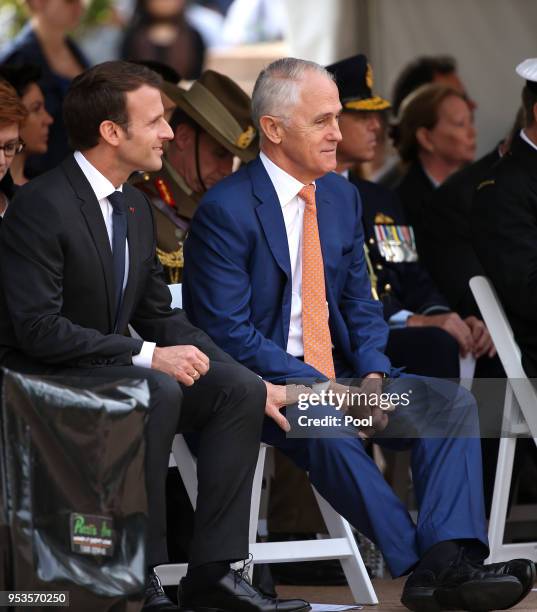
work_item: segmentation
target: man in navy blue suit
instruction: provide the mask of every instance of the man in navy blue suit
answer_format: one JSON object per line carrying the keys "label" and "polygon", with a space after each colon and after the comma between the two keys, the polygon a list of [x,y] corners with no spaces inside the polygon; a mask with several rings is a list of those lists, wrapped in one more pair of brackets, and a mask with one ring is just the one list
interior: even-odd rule
{"label": "man in navy blue suit", "polygon": [[[270,64],[259,76],[252,97],[253,117],[261,133],[261,156],[211,189],[200,203],[185,246],[184,305],[191,320],[207,332],[224,350],[269,382],[264,441],[276,446],[308,474],[311,482],[336,510],[381,548],[393,577],[413,572],[404,589],[402,602],[412,610],[488,610],[513,606],[531,589],[535,571],[531,562],[519,561],[484,567],[481,563],[488,551],[483,504],[480,447],[473,404],[463,392],[448,391],[457,398],[443,407],[426,405],[431,390],[424,379],[403,378],[421,399],[408,408],[390,415],[388,427],[376,438],[393,448],[411,448],[414,481],[420,508],[417,526],[367,454],[359,435],[332,437],[285,435],[290,424],[280,411],[285,402],[285,381],[297,379],[338,389],[333,377],[359,379],[380,394],[383,378],[392,372],[384,352],[388,331],[379,302],[373,300],[363,252],[362,208],[358,189],[332,172],[336,167],[336,148],[341,138],[338,123],[341,107],[337,87],[329,74],[315,63],[287,58]],[[434,425],[448,424],[454,437],[428,437],[388,438],[401,424],[419,432],[420,418]],[[388,416],[375,414],[374,423],[379,430],[387,426]],[[322,269],[311,267],[313,258]],[[315,284],[307,274],[316,273]]]}

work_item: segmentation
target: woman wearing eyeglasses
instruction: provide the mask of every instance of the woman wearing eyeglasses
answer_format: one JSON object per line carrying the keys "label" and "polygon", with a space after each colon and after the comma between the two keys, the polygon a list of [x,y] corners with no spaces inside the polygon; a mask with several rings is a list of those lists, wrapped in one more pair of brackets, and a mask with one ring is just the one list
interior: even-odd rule
{"label": "woman wearing eyeglasses", "polygon": [[49,146],[46,154],[29,158],[26,170],[31,178],[59,164],[70,151],[62,116],[62,103],[72,79],[85,70],[89,64],[79,48],[67,33],[78,26],[84,11],[83,0],[25,0],[32,17],[17,36],[0,50],[0,63],[13,65],[34,64],[41,68],[42,74],[40,85],[44,95],[46,108],[55,121],[50,130]]}
{"label": "woman wearing eyeglasses", "polygon": [[41,89],[38,85],[42,71],[35,65],[23,65],[19,67],[7,66],[0,66],[0,78],[5,80],[13,86],[28,112],[27,118],[20,130],[20,137],[24,145],[24,149],[14,157],[10,170],[11,175],[16,185],[25,184],[29,180],[25,173],[25,164],[29,155],[42,155],[46,153],[48,148],[49,130],[53,120],[45,107],[45,100]]}
{"label": "woman wearing eyeglasses", "polygon": [[4,81],[0,81],[0,217],[2,219],[14,191],[14,185],[10,174],[9,169],[14,157],[17,153],[22,151],[23,146],[19,136],[21,126],[25,120],[28,113],[13,87]]}

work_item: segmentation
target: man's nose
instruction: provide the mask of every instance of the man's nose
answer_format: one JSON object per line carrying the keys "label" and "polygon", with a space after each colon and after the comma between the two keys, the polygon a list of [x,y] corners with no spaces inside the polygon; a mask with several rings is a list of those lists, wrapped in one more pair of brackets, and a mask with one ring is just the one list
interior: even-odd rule
{"label": "man's nose", "polygon": [[332,124],[332,129],[329,136],[331,140],[333,140],[339,142],[342,140],[342,135],[339,126],[338,122],[335,118]]}
{"label": "man's nose", "polygon": [[161,134],[160,135],[160,139],[163,140],[172,140],[174,136],[174,133],[168,122],[163,119],[163,129]]}
{"label": "man's nose", "polygon": [[382,126],[380,116],[379,118],[378,114],[374,113],[370,119],[370,129],[375,132],[379,132]]}

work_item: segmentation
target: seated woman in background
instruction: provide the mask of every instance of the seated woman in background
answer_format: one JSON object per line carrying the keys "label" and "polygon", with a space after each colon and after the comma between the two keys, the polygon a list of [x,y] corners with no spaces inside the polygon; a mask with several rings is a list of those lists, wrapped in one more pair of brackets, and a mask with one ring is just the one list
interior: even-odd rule
{"label": "seated woman in background", "polygon": [[125,34],[121,50],[121,58],[127,60],[151,60],[166,64],[179,73],[184,79],[191,80],[197,79],[200,75],[203,67],[205,52],[205,47],[200,34],[185,19],[185,0],[137,0],[134,14]]}
{"label": "seated woman in background", "polygon": [[476,148],[476,131],[474,125],[472,112],[464,95],[452,88],[441,84],[428,84],[417,89],[404,100],[400,109],[398,121],[392,132],[394,143],[399,152],[402,162],[408,167],[396,189],[404,206],[407,217],[414,228],[419,252],[420,235],[423,231],[422,218],[422,211],[434,189],[444,182],[449,176],[474,159]]}
{"label": "seated woman in background", "polygon": [[82,0],[27,0],[31,18],[18,35],[0,50],[0,63],[13,65],[32,64],[39,66],[42,72],[42,77],[39,84],[44,95],[46,108],[54,120],[50,133],[48,150],[46,154],[36,157],[30,156],[25,170],[30,178],[55,166],[63,160],[70,151],[62,116],[62,103],[72,79],[88,67],[88,63],[79,48],[67,34],[71,30],[77,27],[83,14],[84,8]]}
{"label": "seated woman in background", "polygon": [[27,111],[16,92],[10,84],[4,81],[0,81],[0,219],[2,218],[13,195],[14,187],[9,171],[10,166],[13,160],[14,156],[22,150],[23,146],[19,136],[19,131],[21,125],[27,117]]}
{"label": "seated woman in background", "polygon": [[29,181],[25,174],[25,164],[28,156],[46,154],[48,147],[49,127],[54,121],[45,108],[45,102],[43,94],[38,84],[41,74],[40,68],[32,65],[21,65],[20,67],[6,66],[0,66],[0,77],[11,84],[21,99],[28,113],[26,120],[20,130],[20,137],[25,146],[23,150],[15,156],[11,164],[10,173],[16,185],[21,185]]}

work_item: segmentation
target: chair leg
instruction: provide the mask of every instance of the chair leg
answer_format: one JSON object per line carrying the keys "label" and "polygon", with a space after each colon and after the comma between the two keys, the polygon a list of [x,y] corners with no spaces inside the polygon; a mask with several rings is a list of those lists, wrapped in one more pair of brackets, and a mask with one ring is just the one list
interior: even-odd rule
{"label": "chair leg", "polygon": [[[516,438],[501,437],[500,442],[498,456],[489,524],[489,545],[490,549],[489,562],[496,562],[500,557],[504,539],[508,505],[516,446]],[[507,383],[505,396],[502,428],[506,433],[511,425],[513,418],[519,411],[512,387]]]}
{"label": "chair leg", "polygon": [[514,457],[516,446],[516,438],[502,438],[500,442],[491,510],[489,525],[489,543],[490,551],[489,562],[495,562],[499,559],[498,555],[503,544],[509,496],[511,486]]}
{"label": "chair leg", "polygon": [[[258,523],[264,469],[266,452],[266,445],[261,445],[259,452],[258,459],[254,475],[250,512],[249,527],[249,544],[255,544],[257,539]],[[250,580],[252,579],[253,569],[254,563],[252,562],[249,566],[248,572]]]}
{"label": "chair leg", "polygon": [[196,509],[197,491],[197,467],[196,462],[183,436],[179,434],[174,437],[172,445],[172,453],[184,484],[193,508]]}
{"label": "chair leg", "polygon": [[344,557],[340,557],[340,561],[348,583],[355,601],[365,604],[378,604],[378,599],[359,551],[351,528],[348,522],[332,508],[328,502],[313,488],[321,512],[331,538],[346,538],[349,548],[349,554]]}

